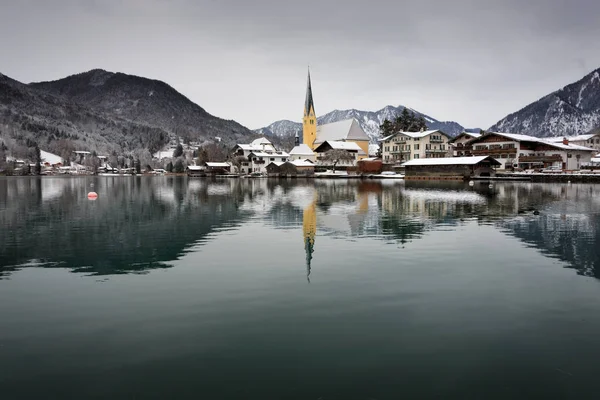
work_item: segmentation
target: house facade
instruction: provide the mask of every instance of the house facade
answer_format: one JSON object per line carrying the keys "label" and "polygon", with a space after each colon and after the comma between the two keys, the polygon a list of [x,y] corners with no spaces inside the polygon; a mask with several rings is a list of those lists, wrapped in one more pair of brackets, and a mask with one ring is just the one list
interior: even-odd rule
{"label": "house facade", "polygon": [[596,151],[590,148],[573,144],[566,139],[561,142],[550,142],[546,140],[526,135],[495,132],[487,132],[483,135],[466,143],[472,148],[471,152],[472,156],[491,156],[498,160],[501,164],[500,168],[504,169],[516,167],[524,169],[556,167],[565,170],[578,170],[582,166],[588,164]]}
{"label": "house facade", "polygon": [[366,157],[366,154],[358,144],[353,142],[331,141],[326,141],[315,147],[315,152],[317,156],[317,164],[319,165],[328,166],[333,165],[334,162],[330,160],[326,160],[324,154],[330,150],[339,150],[347,152],[349,155],[348,159],[341,159],[334,163],[337,166],[346,166],[344,167],[356,166],[358,161]]}
{"label": "house facade", "polygon": [[382,147],[382,154],[383,162],[387,164],[398,164],[415,159],[436,158],[441,158],[446,157],[449,150],[448,143],[451,137],[439,130],[430,130],[418,132],[399,132],[381,139]]}
{"label": "house facade", "polygon": [[289,154],[281,151],[277,151],[271,142],[267,139],[263,137],[255,140],[248,144],[237,144],[234,148],[233,153],[233,157],[242,157],[245,159],[240,163],[239,172],[243,174],[258,173],[266,173],[266,165],[271,161],[278,161],[283,162],[287,161]]}
{"label": "house facade", "polygon": [[468,143],[473,139],[480,137],[482,135],[479,133],[463,132],[448,141],[449,149],[448,156],[452,157],[456,157],[471,156],[471,152],[472,148]]}

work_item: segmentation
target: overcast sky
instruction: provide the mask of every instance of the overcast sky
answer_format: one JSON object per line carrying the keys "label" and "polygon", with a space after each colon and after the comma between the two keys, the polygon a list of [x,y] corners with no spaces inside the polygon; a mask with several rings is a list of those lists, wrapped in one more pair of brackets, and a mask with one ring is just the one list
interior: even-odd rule
{"label": "overcast sky", "polygon": [[307,65],[310,64],[316,112],[320,115],[336,109],[377,110],[387,105],[406,105],[441,120],[454,120],[465,126],[487,128],[508,114],[600,67],[600,0],[421,0],[417,1],[343,0],[0,0],[0,72],[24,82],[58,79],[71,74],[99,68],[163,80],[216,116],[235,120],[251,128],[258,128],[280,119],[300,121],[302,117]]}

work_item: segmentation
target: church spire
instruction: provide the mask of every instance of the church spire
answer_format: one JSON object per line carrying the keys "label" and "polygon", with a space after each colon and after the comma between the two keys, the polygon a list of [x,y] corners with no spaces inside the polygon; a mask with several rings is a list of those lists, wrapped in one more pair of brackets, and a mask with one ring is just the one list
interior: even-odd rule
{"label": "church spire", "polygon": [[314,143],[316,139],[317,129],[317,123],[314,106],[310,74],[310,68],[308,71],[306,94],[304,110],[303,125],[303,143],[309,146],[314,151]]}
{"label": "church spire", "polygon": [[308,69],[307,85],[306,94],[304,113],[304,116],[308,116],[311,114],[311,110],[314,114],[314,105],[312,91],[310,73],[310,69]]}

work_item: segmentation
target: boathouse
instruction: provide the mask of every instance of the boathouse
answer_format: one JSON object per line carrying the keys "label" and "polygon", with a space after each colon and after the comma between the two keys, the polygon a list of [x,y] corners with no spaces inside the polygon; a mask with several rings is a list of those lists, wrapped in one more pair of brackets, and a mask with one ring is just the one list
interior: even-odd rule
{"label": "boathouse", "polygon": [[419,179],[423,180],[436,179],[455,179],[457,180],[468,179],[472,177],[490,177],[496,174],[495,168],[502,164],[490,156],[479,156],[477,157],[461,157],[435,158],[415,159],[402,164],[405,169],[405,179]]}

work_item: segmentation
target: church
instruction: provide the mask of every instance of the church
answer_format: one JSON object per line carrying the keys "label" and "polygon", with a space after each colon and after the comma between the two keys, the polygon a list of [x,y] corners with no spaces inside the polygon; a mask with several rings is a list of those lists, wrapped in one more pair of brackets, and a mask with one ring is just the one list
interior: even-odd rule
{"label": "church", "polygon": [[[302,144],[299,143],[299,137],[296,138],[296,146],[289,154],[301,151],[306,152],[307,147],[312,151],[318,153],[324,149],[339,148],[350,150],[357,155],[357,160],[361,159],[368,156],[370,138],[364,131],[356,119],[351,119],[320,125],[318,125],[314,105],[310,74],[309,70],[308,75],[303,119]],[[345,145],[340,145],[340,142],[345,142]]]}

